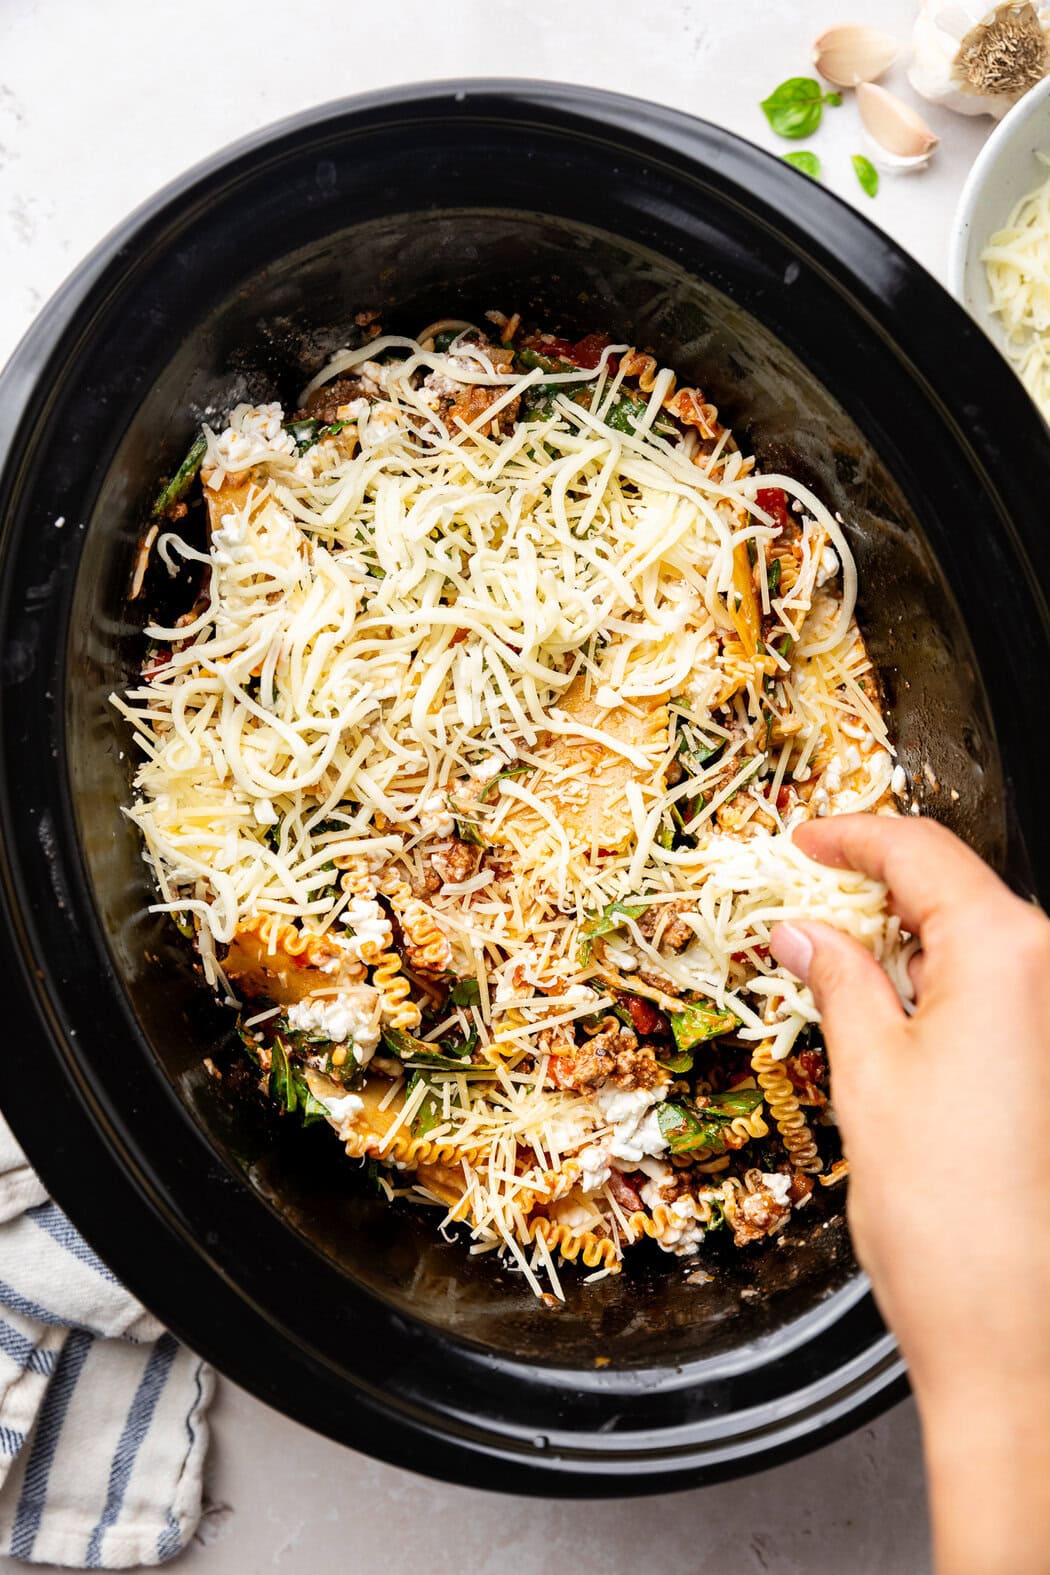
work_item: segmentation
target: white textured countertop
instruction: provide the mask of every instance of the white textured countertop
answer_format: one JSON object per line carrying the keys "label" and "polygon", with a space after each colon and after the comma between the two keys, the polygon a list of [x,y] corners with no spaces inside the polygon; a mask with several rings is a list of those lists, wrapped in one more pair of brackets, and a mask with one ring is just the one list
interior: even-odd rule
{"label": "white textured countertop", "polygon": [[[0,210],[3,214],[4,264],[0,308],[0,362],[68,271],[128,211],[189,165],[250,130],[326,99],[405,81],[487,75],[571,80],[657,99],[710,119],[779,152],[800,145],[776,142],[757,103],[785,76],[808,73],[809,41],[833,21],[862,20],[905,35],[915,8],[911,0],[732,0],[666,0],[658,8],[632,0],[452,0],[390,0],[384,5],[295,6],[284,0],[238,5],[192,0],[2,0],[0,7]],[[441,1485],[380,1464],[305,1432],[225,1382],[220,1384],[208,1481],[210,1508],[195,1546],[177,1564],[181,1575],[255,1575],[255,1571],[382,1570],[401,1575],[434,1562],[434,1548],[456,1549],[438,1562],[480,1575],[571,1570],[574,1575],[610,1575],[657,1566],[668,1575],[919,1575],[929,1568],[918,1426],[911,1402],[831,1447],[758,1477],[672,1497],[596,1505],[507,1498]],[[942,277],[950,216],[969,164],[993,123],[928,111],[943,140],[930,169],[919,176],[885,179],[874,203],[857,185],[848,156],[863,149],[854,108],[847,103],[807,142],[823,159],[825,183],[880,223],[931,270]],[[885,80],[893,88],[904,82],[899,65]]]}

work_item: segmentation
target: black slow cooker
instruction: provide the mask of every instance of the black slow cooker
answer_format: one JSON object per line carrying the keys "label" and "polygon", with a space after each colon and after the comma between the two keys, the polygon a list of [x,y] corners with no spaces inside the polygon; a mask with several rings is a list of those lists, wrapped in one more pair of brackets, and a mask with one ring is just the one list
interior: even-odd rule
{"label": "black slow cooker", "polygon": [[394,331],[501,307],[573,336],[600,329],[645,346],[705,391],[764,464],[793,472],[845,518],[861,572],[859,617],[884,682],[895,741],[922,801],[1029,892],[1047,882],[1046,727],[1049,444],[1036,410],[997,353],[939,286],[877,229],[786,165],[710,125],[646,103],[568,87],[481,82],[391,91],[320,109],[253,137],[181,179],[115,231],[44,310],[0,384],[0,570],[2,891],[8,1020],[1,1105],[54,1196],[119,1275],[176,1332],[238,1382],[299,1420],[376,1456],[456,1481],[529,1492],[621,1495],[692,1484],[768,1464],[840,1433],[904,1394],[903,1365],[856,1266],[836,1193],[796,1216],[788,1238],[719,1260],[709,1284],[689,1280],[690,1263],[642,1249],[619,1276],[585,1287],[570,1270],[567,1306],[549,1311],[507,1270],[435,1235],[429,1217],[378,1200],[325,1131],[296,1132],[210,1077],[201,1063],[232,1031],[170,921],[146,912],[153,895],[135,830],[124,817],[134,750],[109,699],[141,662],[143,608],[126,596],[147,506],[202,418],[247,397],[289,400],[368,309]]}

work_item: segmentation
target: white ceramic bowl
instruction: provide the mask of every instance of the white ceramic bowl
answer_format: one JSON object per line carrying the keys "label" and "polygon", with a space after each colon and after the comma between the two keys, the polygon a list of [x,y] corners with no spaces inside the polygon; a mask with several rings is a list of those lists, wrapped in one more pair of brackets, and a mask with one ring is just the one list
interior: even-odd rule
{"label": "white ceramic bowl", "polygon": [[991,312],[991,299],[981,255],[992,234],[1003,226],[1017,201],[1045,179],[1049,171],[1034,157],[1038,150],[1050,155],[1050,76],[1024,96],[996,128],[976,160],[963,189],[953,221],[948,264],[948,288],[1002,350],[1005,338],[999,321]]}

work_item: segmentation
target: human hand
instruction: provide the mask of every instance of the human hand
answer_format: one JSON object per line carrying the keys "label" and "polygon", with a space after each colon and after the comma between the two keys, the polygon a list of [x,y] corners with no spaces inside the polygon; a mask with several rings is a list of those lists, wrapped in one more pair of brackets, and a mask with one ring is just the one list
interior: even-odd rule
{"label": "human hand", "polygon": [[796,829],[797,844],[818,862],[860,870],[887,883],[892,908],[922,945],[912,967],[918,1006],[909,1018],[883,970],[858,942],[826,926],[810,922],[777,926],[771,948],[780,962],[809,983],[820,1010],[832,1074],[832,1096],[851,1169],[849,1215],[856,1250],[907,1359],[924,1426],[939,1569],[955,1572],[1050,1571],[1050,921],[1012,893],[971,850],[932,820],[860,815],[815,820]]}

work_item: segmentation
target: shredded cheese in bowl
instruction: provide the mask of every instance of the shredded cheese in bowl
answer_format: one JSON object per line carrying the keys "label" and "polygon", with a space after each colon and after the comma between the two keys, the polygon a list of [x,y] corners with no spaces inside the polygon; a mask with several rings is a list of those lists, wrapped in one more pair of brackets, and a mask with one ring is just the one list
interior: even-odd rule
{"label": "shredded cheese in bowl", "polygon": [[894,813],[895,766],[874,675],[854,618],[857,572],[840,520],[791,476],[756,473],[699,389],[682,387],[650,357],[595,335],[572,343],[490,313],[496,331],[454,323],[340,352],[303,392],[301,409],[237,406],[224,430],[201,435],[201,502],[165,492],[171,525],[156,540],[159,565],[197,580],[183,618],[147,629],[153,646],[137,685],[115,699],[142,749],[131,815],[160,888],[157,906],[192,931],[208,981],[242,1012],[242,1038],[263,1089],[288,1113],[330,1125],[387,1194],[439,1207],[443,1222],[560,1297],[559,1261],[614,1274],[628,1246],[646,1237],[683,1256],[721,1229],[739,1245],[779,1231],[837,1157],[814,1001],[769,955],[771,926],[790,917],[824,918],[868,945],[907,994],[906,947],[877,882],[810,864],[789,835],[798,820],[842,808]]}
{"label": "shredded cheese in bowl", "polygon": [[[982,254],[994,314],[998,315],[1005,333],[1007,354],[1043,416],[1050,420],[1050,174],[1042,183],[1024,196],[1015,206],[1003,228],[992,235]],[[1050,156],[1038,151],[1035,155],[1042,165],[1050,167]]]}

